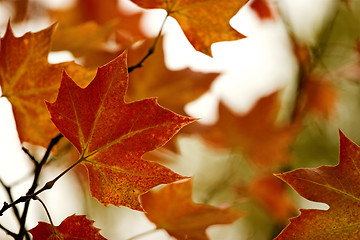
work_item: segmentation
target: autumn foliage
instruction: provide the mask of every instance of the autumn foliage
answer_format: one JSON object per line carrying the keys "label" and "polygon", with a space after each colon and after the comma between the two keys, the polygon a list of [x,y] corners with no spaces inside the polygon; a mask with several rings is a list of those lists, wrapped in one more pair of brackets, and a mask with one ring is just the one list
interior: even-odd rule
{"label": "autumn foliage", "polygon": [[[356,14],[360,9],[360,4],[354,0],[330,4],[311,41],[299,34],[291,19],[291,11],[278,2],[267,0],[121,0],[77,0],[65,8],[50,7],[39,1],[6,1],[0,1],[0,6],[9,9],[9,18],[1,21],[0,83],[1,103],[11,105],[17,135],[26,163],[17,168],[29,168],[27,176],[19,176],[13,185],[0,175],[3,192],[0,209],[0,228],[8,239],[129,239],[230,239],[360,239],[358,227],[359,214],[360,147],[355,143],[360,135],[358,129],[360,80],[360,25]],[[169,68],[166,55],[173,50],[166,47],[166,26],[169,21],[176,25],[193,52],[209,60],[216,59],[215,43],[240,44],[253,41],[252,34],[242,34],[229,20],[247,12],[261,29],[278,23],[286,40],[283,50],[290,56],[295,67],[287,85],[267,91],[257,98],[247,111],[240,111],[231,105],[229,100],[218,94],[214,110],[217,114],[216,122],[206,124],[195,114],[190,115],[186,108],[206,94],[214,93],[221,79],[232,75],[220,70],[203,71],[189,67],[178,69]],[[155,14],[164,14],[156,35],[152,36],[143,27],[146,16],[155,9]],[[76,196],[81,208],[57,217],[49,197],[55,192],[58,211],[64,205],[73,205],[70,196]],[[70,53],[74,61],[50,63],[49,56],[61,50]],[[36,32],[25,24],[47,18],[47,26]],[[327,204],[328,209],[319,209],[306,200]],[[61,179],[71,179],[71,183],[61,191]],[[20,26],[26,26],[25,34],[16,34]],[[20,194],[14,191],[18,185],[26,185]],[[13,163],[6,159],[1,159],[1,167]],[[353,29],[344,33],[344,22]],[[203,109],[214,107],[205,103]],[[257,65],[255,71],[261,72]]]}

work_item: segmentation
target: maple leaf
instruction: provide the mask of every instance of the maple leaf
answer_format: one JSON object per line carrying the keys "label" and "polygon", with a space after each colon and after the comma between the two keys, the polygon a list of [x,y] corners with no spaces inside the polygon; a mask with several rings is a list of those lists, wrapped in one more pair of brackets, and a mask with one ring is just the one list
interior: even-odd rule
{"label": "maple leaf", "polygon": [[81,155],[80,161],[87,167],[90,181],[90,188],[92,195],[104,205],[112,204],[116,206],[123,205],[136,210],[142,210],[139,200],[139,195],[160,184],[173,182],[185,178],[157,163],[142,160],[141,156],[146,152],[161,147],[181,128],[195,119],[181,116],[159,106],[154,98],[128,103],[123,102],[128,81],[128,77],[125,52],[116,59],[104,66],[99,68],[94,80],[84,89],[77,85],[64,73],[57,100],[53,103],[47,103],[53,121],[60,131],[77,149]]}
{"label": "maple leaf", "polygon": [[146,215],[148,219],[156,224],[158,229],[164,229],[172,236],[178,239],[182,239],[205,240],[209,239],[205,232],[206,228],[215,224],[230,224],[245,214],[234,209],[223,209],[201,204],[196,204],[192,202],[192,179],[189,180],[170,184],[157,191],[151,191],[141,196],[141,201],[143,206],[146,211]]}
{"label": "maple leaf", "polygon": [[[153,96],[157,96],[161,105],[180,114],[185,114],[184,107],[186,104],[198,98],[208,90],[215,78],[219,76],[219,73],[209,73],[195,72],[188,68],[177,71],[171,71],[166,67],[163,46],[163,37],[160,37],[156,51],[150,56],[149,61],[140,68],[135,71],[131,72],[127,94],[131,100],[137,100]],[[128,58],[129,65],[135,65],[145,56],[155,39],[148,39],[135,49],[129,49]]]}
{"label": "maple leaf", "polygon": [[275,92],[258,100],[254,107],[246,115],[239,115],[235,114],[226,108],[224,104],[220,103],[219,108],[219,118],[217,122],[214,126],[204,126],[201,131],[204,138],[218,147],[223,147],[238,148],[258,166],[268,166],[282,164],[288,161],[290,157],[288,147],[294,139],[298,128],[295,124],[281,126],[275,122],[277,114],[279,110],[278,93]]}
{"label": "maple leaf", "polygon": [[54,51],[60,51],[64,50],[71,51],[75,57],[80,57],[88,54],[95,51],[99,51],[104,50],[104,44],[107,40],[113,31],[118,22],[114,21],[110,21],[105,24],[101,26],[94,21],[90,21],[74,26],[60,25],[55,32],[53,44],[52,49]]}
{"label": "maple leaf", "polygon": [[29,231],[32,235],[34,240],[48,240],[53,239],[51,240],[57,239],[68,240],[77,239],[82,240],[80,239],[87,240],[107,240],[99,233],[100,229],[94,227],[93,225],[94,221],[88,219],[83,215],[72,215],[63,220],[59,226],[54,226],[54,230],[50,224],[43,222],[39,222],[37,226]]}
{"label": "maple leaf", "polygon": [[[188,68],[176,71],[169,70],[166,66],[163,45],[163,37],[160,36],[156,50],[149,58],[149,61],[141,67],[132,72],[129,76],[129,84],[127,92],[127,99],[137,100],[153,96],[157,96],[159,103],[163,106],[179,114],[184,115],[186,114],[184,109],[186,104],[198,98],[207,91],[209,90],[211,84],[219,74],[217,73],[209,73],[195,72]],[[135,48],[130,48],[128,54],[128,61],[130,66],[136,65],[147,53],[154,41],[154,39],[148,39],[139,46]],[[156,150],[146,154],[146,159],[152,159],[156,161],[162,161],[165,159],[159,159],[159,155]],[[165,146],[166,150],[176,151],[176,138],[172,138]],[[181,131],[184,132],[185,128]]]}
{"label": "maple leaf", "polygon": [[271,8],[270,7],[269,2],[266,0],[255,0],[251,2],[250,6],[251,8],[257,15],[261,20],[269,20],[274,19],[274,16]]}
{"label": "maple leaf", "polygon": [[36,145],[47,146],[51,139],[57,135],[58,131],[51,121],[50,116],[45,105],[44,100],[52,101],[56,98],[57,90],[60,84],[62,71],[66,69],[69,74],[74,77],[78,84],[86,85],[95,72],[86,69],[72,62],[57,64],[48,64],[47,57],[49,53],[54,25],[41,31],[34,33],[27,33],[20,38],[15,37],[9,23],[5,35],[1,38],[0,71],[0,83],[2,90],[2,97],[6,97],[11,102],[19,137],[21,142],[25,141]]}
{"label": "maple leaf", "polygon": [[196,50],[208,55],[211,56],[211,44],[215,42],[236,40],[246,37],[229,26],[230,19],[238,12],[240,8],[246,4],[249,0],[160,0],[156,1],[150,0],[133,0],[131,1],[143,8],[149,9],[160,8],[165,9],[169,15],[176,19],[183,31],[186,37]]}
{"label": "maple leaf", "polygon": [[[77,0],[73,7],[60,11],[49,11],[52,17],[60,21],[60,25],[67,27],[76,26],[90,21],[94,21],[101,26],[116,23],[115,29],[115,37],[117,41],[123,49],[128,47],[133,43],[141,39],[145,38],[145,34],[142,29],[140,24],[143,17],[143,13],[130,13],[125,9],[119,5],[117,0],[97,1],[99,0]],[[103,27],[99,28],[103,30]]]}
{"label": "maple leaf", "polygon": [[328,204],[331,207],[327,210],[300,209],[301,214],[294,218],[290,219],[290,223],[280,234],[276,239],[278,240],[285,239],[302,239],[306,240],[333,239],[360,239],[359,225],[360,211],[359,212],[360,200],[360,189],[358,183],[360,179],[360,148],[350,140],[340,131],[340,160],[338,165],[334,166],[322,166],[317,168],[299,169],[289,172],[275,175],[286,182],[291,186],[302,196],[309,200]]}
{"label": "maple leaf", "polygon": [[276,220],[281,221],[288,219],[295,211],[295,208],[293,202],[289,197],[286,190],[286,185],[278,179],[272,175],[268,174],[263,175],[259,176],[252,180],[248,187],[248,189],[250,196],[263,206],[266,208],[266,209]]}
{"label": "maple leaf", "polygon": [[326,119],[330,117],[334,109],[337,97],[337,93],[334,85],[329,81],[323,79],[323,77],[315,75],[310,75],[304,85],[304,98],[302,104],[302,111],[308,112],[312,112]]}

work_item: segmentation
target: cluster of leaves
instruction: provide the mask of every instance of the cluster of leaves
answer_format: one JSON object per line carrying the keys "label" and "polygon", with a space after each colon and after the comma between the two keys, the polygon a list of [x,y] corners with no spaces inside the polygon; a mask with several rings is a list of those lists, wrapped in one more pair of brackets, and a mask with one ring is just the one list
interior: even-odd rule
{"label": "cluster of leaves", "polygon": [[[336,62],[325,54],[332,54],[331,40],[346,41],[353,44],[351,55],[360,56],[358,34],[348,39],[337,38],[337,31],[341,29],[336,20],[343,14],[357,8],[356,3],[349,2],[337,6],[338,11],[324,28],[315,46],[303,42],[293,32],[289,23],[288,33],[298,65],[297,85],[286,117],[280,119],[282,104],[280,90],[263,97],[245,114],[235,113],[223,103],[219,103],[219,119],[215,125],[204,125],[185,115],[184,106],[204,94],[220,74],[195,72],[190,69],[172,71],[165,66],[161,29],[155,38],[147,37],[139,25],[144,13],[128,13],[114,1],[78,0],[70,9],[58,11],[45,9],[47,16],[59,22],[41,31],[15,38],[11,25],[29,20],[33,2],[25,1],[12,2],[15,14],[1,41],[0,68],[0,83],[2,94],[11,103],[20,141],[47,148],[41,160],[23,146],[23,150],[34,164],[33,182],[27,193],[17,199],[12,198],[11,187],[0,181],[10,197],[0,210],[0,216],[11,207],[20,227],[17,233],[10,231],[6,226],[0,225],[4,232],[16,239],[47,239],[106,239],[86,216],[73,214],[56,227],[46,206],[38,195],[50,189],[59,179],[80,164],[86,167],[91,196],[103,205],[124,206],[144,213],[149,220],[176,239],[209,239],[205,231],[210,225],[234,223],[247,212],[249,223],[256,214],[246,203],[254,203],[266,216],[259,223],[270,225],[266,238],[287,239],[346,239],[359,238],[357,228],[359,197],[356,182],[360,176],[360,148],[340,132],[340,163],[336,166],[323,166],[316,168],[303,168],[280,174],[275,173],[308,166],[301,156],[308,154],[316,155],[312,148],[304,153],[305,144],[314,144],[309,139],[314,138],[316,142],[336,116],[336,104],[341,104],[338,88],[340,75],[348,80],[343,86],[359,79],[359,61]],[[176,19],[193,48],[211,57],[211,43],[241,39],[245,36],[231,28],[228,21],[246,4],[247,0],[131,1],[144,9],[164,9],[167,14],[164,21],[169,17]],[[180,154],[174,136],[180,129],[183,134],[200,136],[207,148],[231,151],[236,163],[246,159],[246,169],[229,160],[222,162],[220,168],[229,167],[229,171],[219,180],[213,183],[201,204],[192,202],[193,180],[174,172],[160,163],[167,161],[159,154],[160,148]],[[38,188],[41,171],[49,162],[49,156],[72,150],[64,145],[71,146],[78,152],[66,169],[42,187]],[[310,200],[329,204],[330,210],[302,210],[300,215],[290,220],[290,224],[284,228],[288,219],[296,215],[296,205],[284,182],[288,183],[302,196]],[[278,8],[265,0],[256,0],[248,3],[262,21],[287,21]],[[30,230],[25,227],[29,205],[32,200],[38,200],[43,206],[51,223],[41,222]],[[49,64],[47,58],[50,51],[69,50],[82,64],[71,62]],[[217,197],[220,191],[225,192],[226,200]],[[150,190],[161,184],[167,184],[158,191]],[[116,45],[115,50],[108,47],[110,42]],[[323,146],[334,148],[327,140]],[[20,214],[19,203],[25,203]],[[314,136],[314,127],[320,133]]]}

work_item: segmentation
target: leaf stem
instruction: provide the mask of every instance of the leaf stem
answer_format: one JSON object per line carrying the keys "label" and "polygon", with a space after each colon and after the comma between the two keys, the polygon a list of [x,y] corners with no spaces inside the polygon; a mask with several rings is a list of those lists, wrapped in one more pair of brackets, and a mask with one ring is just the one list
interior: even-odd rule
{"label": "leaf stem", "polygon": [[150,234],[155,232],[161,229],[157,228],[154,228],[156,229],[151,229],[147,231],[141,233],[127,239],[128,240],[134,240]]}
{"label": "leaf stem", "polygon": [[56,231],[55,227],[52,220],[51,216],[44,202],[43,202],[37,195],[34,199],[39,201],[42,205],[47,215],[49,220],[52,227],[52,229],[54,233],[54,235],[56,235],[60,237]]}
{"label": "leaf stem", "polygon": [[148,51],[148,52],[137,64],[130,67],[128,67],[128,73],[132,72],[134,69],[142,67],[142,65],[148,57],[150,57],[155,51],[156,46],[158,41],[159,41],[161,35],[166,21],[169,15],[169,12],[164,19],[158,34],[154,41],[154,42]]}

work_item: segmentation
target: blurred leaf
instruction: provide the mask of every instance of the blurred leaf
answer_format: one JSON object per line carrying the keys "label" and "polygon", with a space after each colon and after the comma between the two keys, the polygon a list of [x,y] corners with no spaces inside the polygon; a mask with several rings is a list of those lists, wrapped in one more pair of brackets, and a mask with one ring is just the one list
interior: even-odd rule
{"label": "blurred leaf", "polygon": [[259,203],[273,216],[276,221],[283,222],[295,213],[295,207],[293,202],[290,198],[287,192],[286,185],[282,182],[270,174],[264,174],[253,179],[249,185],[249,191],[251,196]]}
{"label": "blurred leaf", "polygon": [[329,119],[331,115],[335,109],[335,105],[337,98],[337,92],[335,86],[329,81],[325,79],[321,76],[313,75],[309,76],[304,85],[304,95],[301,103],[303,112],[312,112],[317,115],[325,119]]}
{"label": "blurred leaf", "polygon": [[203,137],[218,147],[239,148],[256,166],[266,167],[270,169],[289,162],[290,158],[289,147],[295,139],[297,133],[300,127],[297,124],[283,125],[276,123],[276,119],[279,108],[278,92],[275,92],[258,100],[254,107],[246,115],[241,115],[235,114],[226,108],[224,104],[220,103],[219,110],[219,118],[217,123],[213,126],[204,126],[202,130]]}
{"label": "blurred leaf", "polygon": [[51,16],[55,19],[59,21],[61,26],[65,28],[77,26],[90,21],[94,21],[102,28],[107,25],[117,23],[115,30],[116,39],[123,49],[129,46],[136,41],[144,38],[145,36],[140,24],[143,17],[143,13],[130,13],[119,5],[117,0],[108,0],[104,1],[92,0],[77,0],[73,7],[65,10],[51,11]]}
{"label": "blurred leaf", "polygon": [[266,20],[270,20],[274,19],[274,15],[273,11],[270,6],[268,0],[255,0],[251,2],[250,6],[252,10],[253,10],[262,21]]}
{"label": "blurred leaf", "polygon": [[218,224],[229,224],[235,221],[239,218],[244,215],[243,213],[229,208],[223,209],[200,204],[196,204],[192,202],[192,179],[182,182],[170,184],[157,191],[151,191],[141,196],[141,201],[146,213],[147,218],[156,224],[158,229],[164,229],[172,236],[178,239],[208,240],[205,230],[211,225]]}
{"label": "blurred leaf", "polygon": [[80,57],[89,54],[90,52],[103,50],[105,43],[114,29],[117,23],[115,21],[111,21],[101,26],[96,23],[91,21],[92,22],[87,22],[77,25],[73,26],[62,26],[61,23],[56,30],[54,35],[54,39],[52,49],[54,51],[60,51],[65,50],[69,51],[73,53],[75,57]]}

